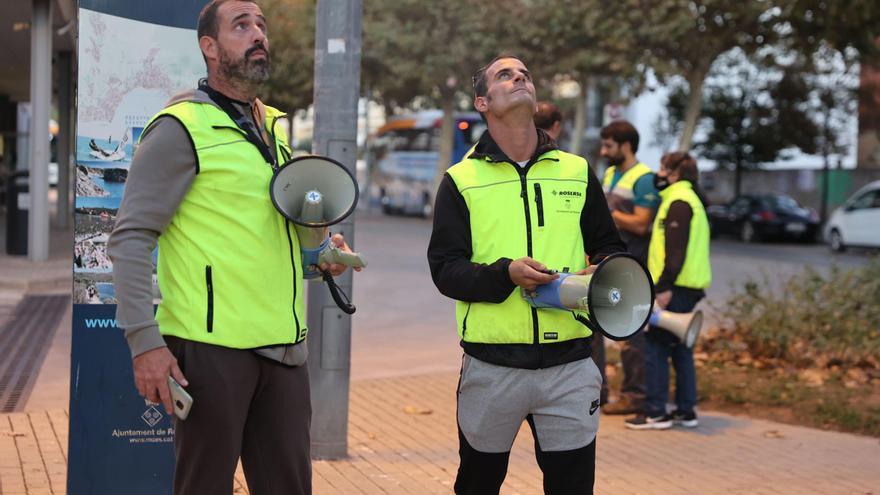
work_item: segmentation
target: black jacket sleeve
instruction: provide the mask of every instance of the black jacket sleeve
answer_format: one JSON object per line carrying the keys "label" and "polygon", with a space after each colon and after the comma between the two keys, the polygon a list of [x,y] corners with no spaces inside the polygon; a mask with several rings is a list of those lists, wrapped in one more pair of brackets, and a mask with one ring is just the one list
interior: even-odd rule
{"label": "black jacket sleeve", "polygon": [[511,259],[501,258],[490,264],[471,263],[472,247],[469,213],[466,203],[451,177],[446,173],[439,187],[435,200],[433,229],[427,253],[432,278],[440,292],[450,298],[466,302],[481,302],[500,303],[510,296],[515,287],[509,276],[508,269]]}
{"label": "black jacket sleeve", "polygon": [[621,239],[611,216],[602,187],[593,171],[589,168],[589,174],[585,205],[582,211],[580,222],[585,252],[589,257],[590,264],[594,265],[600,262],[608,255],[627,251],[626,245]]}
{"label": "black jacket sleeve", "polygon": [[658,280],[655,288],[656,292],[663,292],[671,289],[682,269],[685,259],[689,238],[690,225],[693,213],[689,204],[684,201],[675,201],[670,205],[663,227],[665,231],[665,260],[664,269]]}

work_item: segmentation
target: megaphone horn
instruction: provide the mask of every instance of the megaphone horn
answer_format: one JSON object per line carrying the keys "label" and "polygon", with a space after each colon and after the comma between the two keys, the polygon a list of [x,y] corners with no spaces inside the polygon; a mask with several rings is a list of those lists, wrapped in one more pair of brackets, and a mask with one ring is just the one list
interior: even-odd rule
{"label": "megaphone horn", "polygon": [[676,313],[664,310],[655,309],[652,313],[649,323],[672,333],[689,348],[693,347],[701,330],[703,318],[702,312],[698,310],[692,313]]}
{"label": "megaphone horn", "polygon": [[[591,274],[580,275],[561,273],[559,278],[532,291],[523,290],[523,296],[530,305],[537,308],[550,308],[574,311],[577,319],[614,340],[623,340],[632,336],[647,324],[654,302],[653,285],[650,276],[644,266],[631,255],[624,253],[616,253],[605,258]],[[588,318],[585,319],[577,313],[587,313]]]}
{"label": "megaphone horn", "polygon": [[365,267],[367,262],[357,253],[344,252],[330,243],[328,227],[344,220],[353,212],[357,204],[359,193],[355,177],[344,165],[330,158],[316,155],[306,155],[289,160],[276,171],[270,183],[270,197],[277,210],[286,218],[294,223],[302,253],[304,278],[309,279],[321,276],[327,282],[334,300],[341,309],[349,314],[354,312],[354,307],[339,296],[339,290],[329,274],[320,272],[318,267],[321,263],[342,264],[353,267]]}

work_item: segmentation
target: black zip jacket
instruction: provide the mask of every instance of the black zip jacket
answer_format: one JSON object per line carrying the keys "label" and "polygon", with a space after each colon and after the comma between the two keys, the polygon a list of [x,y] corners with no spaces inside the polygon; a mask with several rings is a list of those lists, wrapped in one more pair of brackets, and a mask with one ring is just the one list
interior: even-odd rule
{"label": "black zip jacket", "polygon": [[[442,294],[459,301],[501,303],[517,288],[510,279],[508,268],[512,260],[508,258],[501,258],[490,264],[471,263],[472,247],[469,210],[464,199],[450,176],[446,173],[439,187],[435,201],[433,230],[427,253],[433,281]],[[537,344],[488,344],[461,342],[465,353],[480,360],[502,366],[530,369],[546,368],[590,357],[590,337],[555,343]],[[610,254],[626,251],[626,246],[621,240],[610,214],[602,188],[595,174],[590,168],[585,204],[580,222],[585,250],[591,264],[597,264]],[[491,158],[487,166],[512,166],[524,175],[540,155],[557,148],[555,142],[542,131],[538,129],[538,144],[533,155],[525,167],[521,167],[505,155],[487,130],[483,135],[469,158]],[[523,215],[518,209],[510,214]]]}

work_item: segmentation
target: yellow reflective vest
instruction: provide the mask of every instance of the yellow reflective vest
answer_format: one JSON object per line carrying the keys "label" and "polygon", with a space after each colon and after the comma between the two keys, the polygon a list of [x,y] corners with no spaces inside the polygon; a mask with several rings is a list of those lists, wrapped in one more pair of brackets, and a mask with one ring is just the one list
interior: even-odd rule
{"label": "yellow reflective vest", "polygon": [[[633,166],[628,171],[624,172],[612,189],[611,185],[616,171],[617,166],[611,166],[606,169],[603,179],[603,189],[606,194],[614,194],[627,201],[632,202],[634,198],[634,187],[639,178],[653,171],[646,165],[640,162]],[[627,212],[632,214],[632,211]]]}
{"label": "yellow reflective vest", "polygon": [[712,276],[709,255],[710,232],[707,216],[702,202],[694,191],[690,181],[681,180],[660,191],[661,201],[654,223],[649,249],[648,267],[654,282],[657,283],[664,270],[666,258],[665,220],[671,204],[676,201],[685,201],[691,208],[692,212],[687,249],[681,271],[674,282],[674,286],[696,289],[704,289],[710,286]]}
{"label": "yellow reflective vest", "polygon": [[[197,173],[190,189],[183,199],[166,230],[159,236],[158,280],[162,298],[156,316],[162,334],[232,348],[250,348],[300,342],[307,336],[300,248],[294,227],[274,208],[268,192],[274,169],[224,111],[209,103],[186,101],[167,107],[153,118],[173,117],[183,125],[190,136],[197,160]],[[275,125],[282,112],[266,106],[266,128],[275,139],[277,155],[282,162],[291,155],[283,132],[276,133]]]}
{"label": "yellow reflective vest", "polygon": [[[585,203],[589,172],[587,163],[583,158],[557,150],[551,150],[541,155],[525,172],[513,163],[495,162],[486,157],[467,158],[447,170],[468,207],[472,242],[472,263],[492,263],[503,257],[514,259],[529,256],[543,263],[549,268],[575,272],[587,267],[580,222]],[[533,309],[522,297],[520,288],[516,288],[502,303],[457,301],[456,308],[459,335],[464,342],[495,344],[552,343],[591,336],[590,330],[576,320],[572,312],[555,309]]]}

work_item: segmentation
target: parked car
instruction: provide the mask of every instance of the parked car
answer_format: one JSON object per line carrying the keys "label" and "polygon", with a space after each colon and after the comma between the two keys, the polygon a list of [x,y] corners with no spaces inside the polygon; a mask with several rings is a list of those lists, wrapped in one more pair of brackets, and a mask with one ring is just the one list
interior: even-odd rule
{"label": "parked car", "polygon": [[880,181],[874,181],[856,192],[840,207],[833,212],[825,227],[824,236],[832,250],[840,252],[845,250],[849,246],[869,247],[880,248]]}
{"label": "parked car", "polygon": [[711,206],[706,209],[713,237],[726,234],[737,236],[744,242],[756,242],[769,239],[790,239],[808,242],[814,240],[819,230],[819,219],[817,213],[813,210],[802,206],[789,196],[768,194],[764,195],[750,195],[738,196],[728,204]]}

